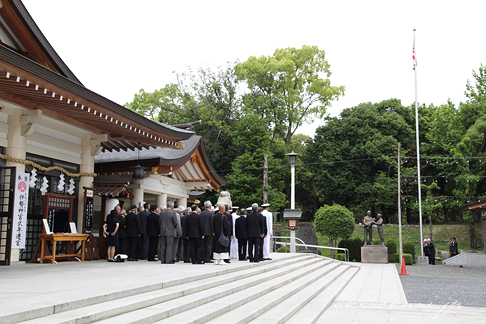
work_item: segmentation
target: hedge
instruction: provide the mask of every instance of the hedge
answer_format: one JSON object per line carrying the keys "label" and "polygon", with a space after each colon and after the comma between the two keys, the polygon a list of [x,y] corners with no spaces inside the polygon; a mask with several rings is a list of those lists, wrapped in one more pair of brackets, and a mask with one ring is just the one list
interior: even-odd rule
{"label": "hedge", "polygon": [[409,242],[403,244],[403,252],[406,253],[411,254],[412,256],[412,261],[414,262],[416,261],[415,254],[415,249],[413,244]]}
{"label": "hedge", "polygon": [[[393,254],[389,254],[388,258],[388,262],[391,263],[400,263],[401,265],[401,260],[399,260],[399,253],[395,253]],[[403,253],[403,258],[405,258],[405,264],[408,265],[412,265],[413,263],[413,259],[411,254],[407,253]]]}

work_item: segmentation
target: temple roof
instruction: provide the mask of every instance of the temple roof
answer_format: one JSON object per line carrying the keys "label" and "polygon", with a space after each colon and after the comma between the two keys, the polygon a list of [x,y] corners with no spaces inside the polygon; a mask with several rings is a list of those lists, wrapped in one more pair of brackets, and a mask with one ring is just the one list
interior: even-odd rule
{"label": "temple roof", "polygon": [[209,183],[217,190],[222,186],[226,185],[226,181],[214,169],[211,164],[205,148],[203,137],[196,135],[192,135],[189,139],[180,141],[185,147],[179,150],[159,147],[146,149],[122,151],[118,152],[103,152],[95,157],[95,172],[102,174],[109,174],[112,172],[129,172],[130,168],[140,161],[141,165],[147,168],[147,173],[152,174],[163,174],[182,181],[189,182],[198,182],[205,181]]}

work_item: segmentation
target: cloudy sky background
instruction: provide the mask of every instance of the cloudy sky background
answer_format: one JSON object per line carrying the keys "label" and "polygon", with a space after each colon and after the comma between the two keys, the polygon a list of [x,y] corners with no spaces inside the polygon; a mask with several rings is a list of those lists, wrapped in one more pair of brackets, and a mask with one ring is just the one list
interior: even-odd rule
{"label": "cloudy sky background", "polygon": [[[481,63],[486,64],[486,51],[484,15],[486,11],[486,1],[389,1],[218,1],[90,0],[80,1],[46,0],[23,0],[25,6],[55,50],[86,87],[122,105],[133,100],[133,96],[141,89],[150,92],[176,80],[173,71],[181,73],[191,68],[224,66],[226,62],[243,61],[250,56],[272,55],[276,48],[299,47],[303,45],[315,45],[324,50],[332,72],[331,83],[346,86],[345,96],[328,108],[329,115],[336,116],[344,109],[366,102],[377,102],[391,98],[401,99],[403,105],[411,105],[415,99],[412,54],[413,29],[416,28],[418,95],[419,103],[441,105],[450,99],[457,104],[466,100],[464,93],[467,80],[472,80],[472,70],[478,70]],[[312,136],[316,128],[324,123],[316,118],[314,123],[301,128],[299,132]]]}

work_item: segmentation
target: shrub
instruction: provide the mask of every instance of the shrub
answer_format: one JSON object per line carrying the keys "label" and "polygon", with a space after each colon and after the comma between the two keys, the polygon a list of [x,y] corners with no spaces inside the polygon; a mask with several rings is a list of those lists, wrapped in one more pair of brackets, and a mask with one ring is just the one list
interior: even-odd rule
{"label": "shrub", "polygon": [[321,234],[329,238],[331,246],[335,247],[339,238],[349,238],[353,233],[355,226],[353,213],[343,206],[336,204],[331,205],[333,206],[325,205],[317,210],[315,217],[315,230]]}
{"label": "shrub", "polygon": [[388,255],[397,253],[397,245],[395,241],[389,241],[386,245],[388,248]]}
{"label": "shrub", "polygon": [[359,238],[355,238],[354,240],[351,240],[351,248],[349,248],[350,256],[350,260],[354,260],[357,262],[361,262],[361,248],[363,244],[363,240]]}
{"label": "shrub", "polygon": [[276,250],[276,252],[281,253],[285,253],[290,251],[290,249],[285,247],[286,246],[282,246]]}
{"label": "shrub", "polygon": [[413,264],[413,260],[412,255],[413,254],[403,253],[403,257],[405,260],[405,264],[407,265],[411,265]]}
{"label": "shrub", "polygon": [[388,262],[391,263],[400,263],[399,260],[399,253],[392,253],[394,254],[389,254],[388,257]]}
{"label": "shrub", "polygon": [[336,254],[336,260],[343,261],[345,261],[345,255],[343,254]]}
{"label": "shrub", "polygon": [[[393,254],[389,254],[388,257],[388,262],[391,263],[398,263],[402,264],[400,263],[403,261],[399,260],[399,253],[395,253]],[[413,264],[413,260],[412,255],[407,253],[403,253],[403,257],[405,260],[405,264],[407,265],[411,265]]]}
{"label": "shrub", "polygon": [[[340,248],[348,248],[349,250],[350,241],[352,240],[348,239],[343,239],[339,241],[338,246]],[[337,253],[340,254],[344,254],[344,251],[340,250],[337,250]]]}
{"label": "shrub", "polygon": [[414,263],[416,261],[415,254],[415,248],[413,244],[409,242],[407,242],[403,244],[403,253],[407,253],[412,255],[412,262]]}

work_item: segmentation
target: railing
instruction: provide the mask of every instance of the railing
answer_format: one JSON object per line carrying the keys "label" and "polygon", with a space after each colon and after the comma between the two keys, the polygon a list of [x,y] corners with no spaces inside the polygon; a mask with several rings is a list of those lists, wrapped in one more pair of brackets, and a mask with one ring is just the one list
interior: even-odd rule
{"label": "railing", "polygon": [[[323,249],[336,250],[340,250],[344,251],[345,255],[345,261],[349,261],[349,251],[347,248],[331,247],[325,246],[313,245],[305,244],[305,242],[298,238],[294,239],[303,243],[301,244],[296,244],[294,245],[304,247],[307,251],[308,247],[312,248]],[[287,242],[287,238],[288,239],[290,239],[290,237],[278,236],[273,236],[272,239],[274,243],[274,245],[283,245],[287,247],[287,245],[290,245],[290,242]],[[276,241],[276,239],[286,239],[286,241],[282,242]],[[287,253],[287,248],[286,251]]]}

